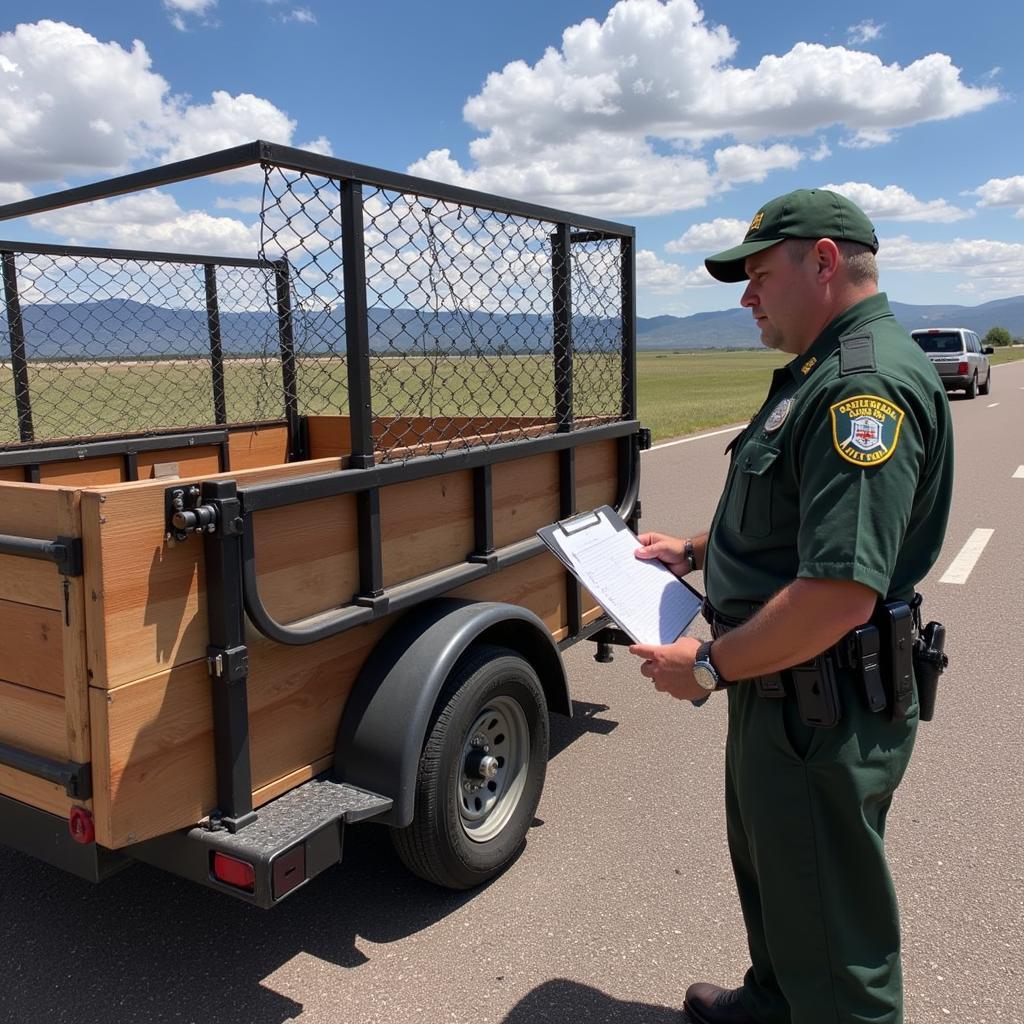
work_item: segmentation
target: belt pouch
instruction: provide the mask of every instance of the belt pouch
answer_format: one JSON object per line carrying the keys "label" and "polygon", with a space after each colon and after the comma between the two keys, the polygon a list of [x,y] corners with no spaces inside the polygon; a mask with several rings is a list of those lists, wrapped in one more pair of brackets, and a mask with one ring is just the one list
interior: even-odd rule
{"label": "belt pouch", "polygon": [[913,702],[913,618],[910,606],[904,601],[893,601],[878,605],[877,622],[880,633],[884,675],[889,687],[891,714],[893,721],[900,721],[905,719]]}
{"label": "belt pouch", "polygon": [[841,713],[836,675],[832,660],[825,655],[820,655],[810,661],[789,669],[796,695],[801,720],[812,727],[829,728],[839,723]]}

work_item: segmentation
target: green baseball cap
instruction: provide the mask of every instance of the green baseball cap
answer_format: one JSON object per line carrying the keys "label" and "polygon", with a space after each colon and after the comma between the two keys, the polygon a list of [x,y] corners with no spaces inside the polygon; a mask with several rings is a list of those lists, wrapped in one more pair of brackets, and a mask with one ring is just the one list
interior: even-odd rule
{"label": "green baseball cap", "polygon": [[741,244],[705,259],[705,265],[711,276],[722,282],[735,283],[748,279],[743,265],[746,258],[790,238],[846,240],[861,243],[877,253],[878,242],[873,225],[861,209],[846,197],[831,191],[820,189],[800,189],[772,200],[760,209],[754,217]]}

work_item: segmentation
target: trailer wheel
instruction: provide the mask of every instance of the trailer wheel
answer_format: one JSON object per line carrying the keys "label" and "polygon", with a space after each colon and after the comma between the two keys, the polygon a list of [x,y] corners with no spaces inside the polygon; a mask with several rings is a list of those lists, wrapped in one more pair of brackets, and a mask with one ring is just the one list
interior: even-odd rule
{"label": "trailer wheel", "polygon": [[481,644],[470,649],[454,668],[441,691],[422,752],[417,775],[414,819],[408,827],[392,831],[395,848],[405,865],[418,876],[449,889],[466,889],[481,884],[501,872],[521,852],[541,795],[546,769],[549,734],[548,712],[542,686],[531,664],[509,648]]}

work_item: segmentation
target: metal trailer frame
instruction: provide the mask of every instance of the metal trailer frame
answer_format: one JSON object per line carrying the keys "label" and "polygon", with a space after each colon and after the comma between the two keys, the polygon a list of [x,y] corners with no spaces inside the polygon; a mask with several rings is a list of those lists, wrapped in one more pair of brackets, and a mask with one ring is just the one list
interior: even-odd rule
{"label": "metal trailer frame", "polygon": [[[497,549],[493,543],[492,465],[539,452],[559,452],[560,518],[575,514],[575,447],[612,438],[619,444],[618,512],[634,526],[639,518],[639,454],[651,441],[637,419],[635,312],[635,231],[629,227],[258,141],[228,150],[0,207],[2,221],[258,164],[340,179],[351,454],[346,469],[275,482],[239,486],[231,479],[165,489],[166,529],[181,542],[196,532],[202,535],[207,581],[218,807],[211,812],[209,828],[193,828],[119,851],[98,850],[97,856],[53,852],[60,819],[0,798],[0,822],[19,824],[30,810],[36,823],[18,847],[98,882],[126,855],[154,863],[265,907],[297,887],[281,880],[282,864],[297,871],[296,849],[303,848],[301,884],[340,858],[342,823],[389,812],[393,800],[322,776],[253,811],[248,741],[246,617],[269,639],[294,646],[312,643],[389,614],[400,613],[543,551],[543,542],[534,537]],[[221,472],[229,471],[222,350],[220,344],[215,271],[216,265],[273,268],[275,275],[289,457],[298,462],[307,456],[303,418],[298,411],[287,262],[2,241],[0,246],[15,383],[22,382],[17,413],[23,443],[0,451],[0,466],[24,465],[26,481],[38,481],[40,463],[119,453],[125,460],[126,479],[136,479],[138,451],[214,443],[219,446]],[[547,436],[379,464],[374,459],[362,198],[363,184],[554,222],[552,263],[556,433]],[[217,422],[211,429],[34,445],[14,253],[33,252],[195,263],[204,266],[212,384]],[[287,625],[275,621],[260,597],[252,517],[255,512],[342,494],[356,494],[360,591],[351,605]],[[394,587],[383,587],[379,488],[462,469],[473,473],[475,546],[464,562]],[[621,420],[582,428],[573,423],[572,301],[569,269],[572,244],[618,239],[620,245],[621,345]],[[62,765],[0,744],[0,762],[65,785],[70,795],[85,799],[90,793],[90,765]],[[587,638],[598,640],[598,660],[609,660],[610,644],[624,641],[605,616],[583,626],[580,583],[566,570],[565,580],[569,627],[559,651]],[[81,542],[59,537],[50,542],[0,535],[0,553],[53,560],[63,575],[81,574]],[[260,868],[253,892],[240,893],[214,879],[208,862],[213,850],[244,850]],[[311,821],[302,792],[320,809]]]}

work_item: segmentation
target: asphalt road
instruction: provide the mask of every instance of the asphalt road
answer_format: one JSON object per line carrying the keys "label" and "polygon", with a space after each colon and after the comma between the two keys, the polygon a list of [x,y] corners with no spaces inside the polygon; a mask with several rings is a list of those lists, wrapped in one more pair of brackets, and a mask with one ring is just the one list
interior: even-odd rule
{"label": "asphalt road", "polygon": [[[722,793],[725,720],[723,699],[696,710],[654,692],[626,653],[597,666],[588,643],[567,654],[577,716],[553,721],[554,749],[545,792],[525,854],[504,876],[474,894],[443,894],[403,873],[381,828],[366,825],[348,830],[345,862],[271,912],[260,911],[140,865],[95,888],[0,847],[0,1021],[21,1024],[112,1022],[246,1024],[353,1024],[416,1021],[462,1024],[663,1024],[680,1021],[681,994],[693,979],[735,983],[745,967],[745,941],[726,853]],[[1024,362],[996,367],[992,396],[953,401],[958,463],[956,493],[946,546],[925,585],[927,616],[946,622],[953,664],[943,680],[936,720],[922,726],[914,758],[889,819],[889,852],[902,907],[909,1023],[1018,1024],[1024,1017],[1024,894],[1021,654],[1024,469],[1024,371]],[[685,533],[708,524],[725,470],[724,433],[655,449],[643,455],[644,524]],[[938,582],[977,529],[994,531],[964,583]]]}

